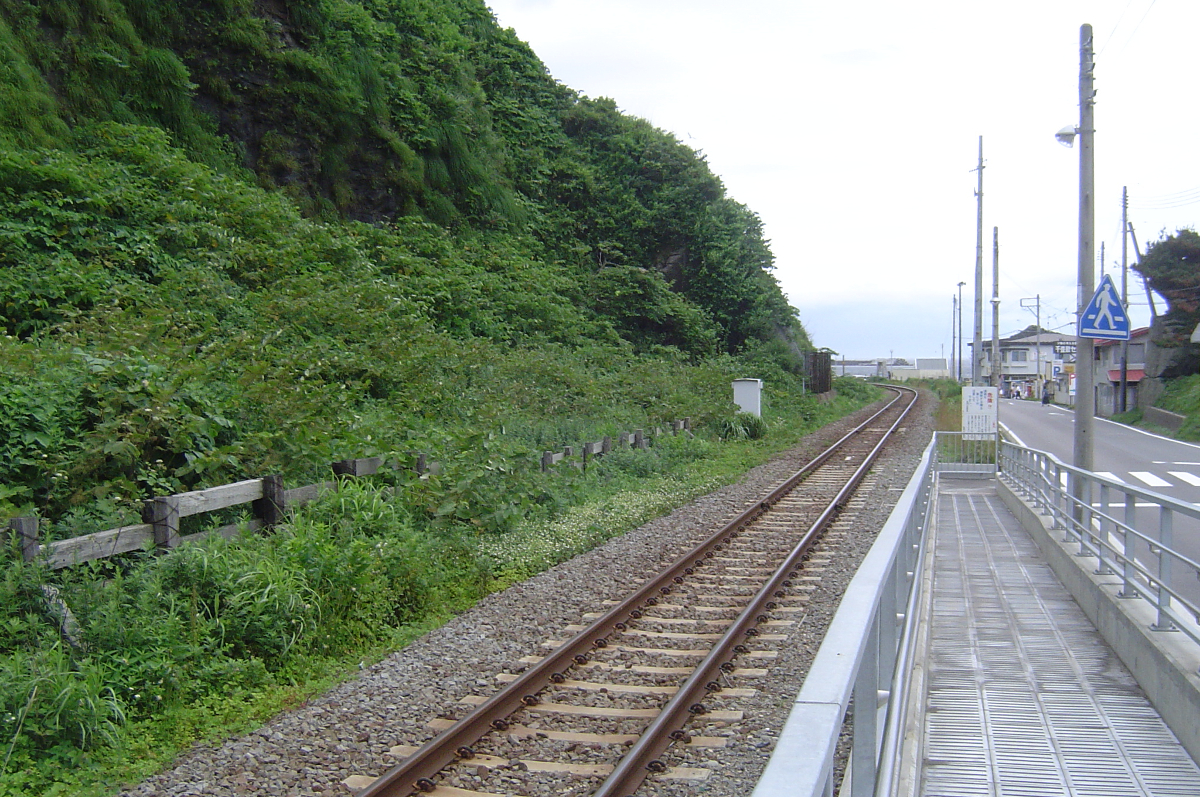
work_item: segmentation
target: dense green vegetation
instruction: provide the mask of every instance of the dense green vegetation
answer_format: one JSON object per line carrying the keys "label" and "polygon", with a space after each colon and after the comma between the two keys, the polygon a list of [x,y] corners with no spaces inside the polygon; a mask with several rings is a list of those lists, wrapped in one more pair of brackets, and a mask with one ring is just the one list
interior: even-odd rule
{"label": "dense green vegetation", "polygon": [[[1165,391],[1156,404],[1159,408],[1186,416],[1187,419],[1173,436],[1183,440],[1200,441],[1200,375],[1193,374],[1173,379],[1167,382]],[[1141,416],[1135,420],[1142,421]]]}
{"label": "dense green vegetation", "polygon": [[1171,379],[1195,373],[1200,359],[1190,341],[1191,334],[1200,320],[1200,302],[1197,291],[1200,287],[1200,234],[1185,228],[1173,234],[1164,233],[1158,240],[1150,243],[1144,256],[1140,258],[1135,267],[1146,279],[1150,287],[1166,298],[1169,305],[1165,313],[1156,320],[1154,335],[1154,346],[1177,349],[1162,376]]}
{"label": "dense green vegetation", "polygon": [[[331,460],[424,451],[444,465],[436,476],[393,471],[306,506],[273,534],[186,546],[167,556],[141,554],[51,573],[10,554],[0,578],[0,794],[99,792],[152,769],[193,739],[258,720],[366,657],[400,643],[494,588],[525,577],[699,494],[876,394],[850,379],[832,405],[802,394],[800,355],[809,341],[771,274],[772,257],[756,214],[730,198],[702,158],[669,134],[556,83],[535,56],[477,0],[202,0],[0,0],[0,518],[37,514],[46,540],[137,522],[142,499],[279,472],[290,487],[326,479]],[[697,436],[665,439],[651,451],[614,453],[584,475],[570,467],[542,475],[536,452],[691,416]],[[748,374],[766,380],[765,424],[736,416],[728,381]],[[71,607],[75,631],[63,635],[60,605]]]}

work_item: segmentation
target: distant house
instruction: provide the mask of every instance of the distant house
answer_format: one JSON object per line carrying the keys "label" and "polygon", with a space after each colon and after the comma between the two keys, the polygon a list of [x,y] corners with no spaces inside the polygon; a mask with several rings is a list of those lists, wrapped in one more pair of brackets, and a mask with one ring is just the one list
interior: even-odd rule
{"label": "distant house", "polygon": [[[1032,325],[1016,334],[999,340],[1001,388],[1003,395],[1037,398],[1045,382],[1054,382],[1052,389],[1057,395],[1056,400],[1063,401],[1066,397],[1069,375],[1073,370],[1075,359],[1076,337],[1056,332]],[[984,341],[982,370],[985,375],[994,373],[991,342]]]}
{"label": "distant house", "polygon": [[[1120,411],[1120,394],[1122,341],[1096,340],[1094,346],[1095,358],[1096,414],[1106,417]],[[1131,331],[1126,366],[1126,408],[1132,411],[1137,405],[1138,389],[1145,376],[1145,364],[1146,350],[1150,328],[1144,327]]]}

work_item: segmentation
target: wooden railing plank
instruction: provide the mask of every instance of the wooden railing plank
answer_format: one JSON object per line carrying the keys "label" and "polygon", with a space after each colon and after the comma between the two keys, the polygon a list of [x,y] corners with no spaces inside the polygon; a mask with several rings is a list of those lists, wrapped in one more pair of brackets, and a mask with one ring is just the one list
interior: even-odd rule
{"label": "wooden railing plank", "polygon": [[252,479],[202,490],[178,494],[172,497],[177,500],[179,517],[185,517],[209,511],[213,511],[257,500],[263,498],[262,479]]}
{"label": "wooden railing plank", "polygon": [[154,530],[152,524],[136,524],[51,543],[42,547],[43,552],[48,549],[47,561],[52,569],[59,569],[87,561],[110,557],[148,547],[154,540]]}
{"label": "wooden railing plank", "polygon": [[304,504],[314,500],[324,493],[337,490],[337,482],[328,481],[287,490],[284,491],[285,504],[290,507]]}

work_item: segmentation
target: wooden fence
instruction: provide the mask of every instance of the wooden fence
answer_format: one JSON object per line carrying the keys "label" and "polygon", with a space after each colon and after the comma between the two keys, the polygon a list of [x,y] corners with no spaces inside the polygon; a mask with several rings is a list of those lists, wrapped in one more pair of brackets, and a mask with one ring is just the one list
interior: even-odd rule
{"label": "wooden fence", "polygon": [[[617,447],[628,447],[636,450],[649,448],[649,441],[644,434],[644,430],[639,429],[631,433],[617,435],[615,439],[606,435],[601,441],[584,443],[581,449],[581,461],[577,464],[586,472],[589,460],[608,453],[612,450],[615,442]],[[560,452],[544,451],[541,460],[542,471],[547,471],[554,464],[574,456],[575,446],[567,446]],[[691,436],[690,417],[672,422],[671,430],[673,435],[685,434]],[[665,433],[662,428],[655,428],[654,437]]]}
{"label": "wooden fence", "polygon": [[[24,517],[0,522],[0,536],[19,539],[22,557],[29,562],[43,555],[51,569],[59,569],[84,562],[150,548],[165,550],[215,534],[230,538],[243,530],[268,529],[282,521],[288,509],[310,502],[323,493],[337,488],[338,480],[373,475],[388,463],[392,468],[413,470],[420,474],[441,472],[440,462],[429,463],[425,453],[415,453],[412,468],[377,456],[330,463],[335,480],[285,490],[281,477],[277,475],[168,496],[154,497],[143,502],[142,523],[44,544],[38,542],[38,518]],[[180,533],[180,520],[186,517],[251,504],[253,519],[208,531],[185,535]],[[606,437],[601,441],[582,445],[582,467],[586,470],[588,459],[610,452],[614,439]],[[640,429],[630,434],[618,434],[615,445],[643,449],[649,445]],[[574,447],[567,447],[561,452],[545,452],[541,458],[542,471],[574,454]],[[690,418],[672,423],[672,432],[690,434]]]}

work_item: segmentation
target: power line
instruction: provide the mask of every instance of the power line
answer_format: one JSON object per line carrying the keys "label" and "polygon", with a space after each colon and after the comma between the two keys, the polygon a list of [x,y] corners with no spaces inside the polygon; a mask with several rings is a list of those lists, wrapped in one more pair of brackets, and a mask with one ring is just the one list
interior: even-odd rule
{"label": "power line", "polygon": [[1105,44],[1097,55],[1097,57],[1102,56],[1107,49],[1108,45],[1112,42],[1116,32],[1133,2],[1133,0],[1129,0],[1119,16],[1117,21],[1107,39]]}
{"label": "power line", "polygon": [[1130,207],[1142,210],[1163,210],[1186,206],[1200,203],[1200,186],[1172,193],[1141,198],[1138,202],[1130,202]]}

